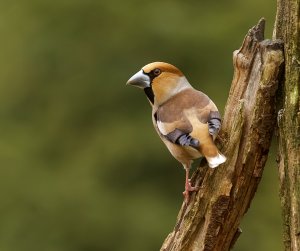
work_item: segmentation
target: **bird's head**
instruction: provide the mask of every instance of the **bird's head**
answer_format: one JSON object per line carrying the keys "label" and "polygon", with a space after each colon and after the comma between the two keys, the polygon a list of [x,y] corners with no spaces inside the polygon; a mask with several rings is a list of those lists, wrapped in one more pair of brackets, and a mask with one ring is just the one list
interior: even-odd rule
{"label": "bird's head", "polygon": [[163,103],[167,100],[174,95],[187,88],[192,88],[183,74],[179,69],[172,65],[167,63],[161,62],[154,62],[144,66],[140,71],[135,74],[127,81],[127,85],[132,85],[144,89],[147,96],[152,105],[159,105]]}

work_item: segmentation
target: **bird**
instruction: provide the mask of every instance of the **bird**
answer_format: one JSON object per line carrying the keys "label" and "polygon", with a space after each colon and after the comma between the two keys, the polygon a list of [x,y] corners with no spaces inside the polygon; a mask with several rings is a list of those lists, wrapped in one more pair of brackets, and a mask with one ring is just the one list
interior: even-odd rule
{"label": "bird", "polygon": [[163,62],[154,62],[146,65],[129,79],[126,84],[143,89],[152,108],[152,121],[155,129],[159,136],[175,159],[181,163],[185,171],[185,191],[183,192],[185,203],[188,203],[190,198],[190,192],[200,189],[192,185],[189,176],[189,172],[193,161],[201,157],[205,157],[210,168],[214,168],[225,162],[226,158],[218,149],[214,142],[221,127],[221,117],[217,107],[209,97],[201,91],[194,89],[182,72],[176,67],[171,64]]}

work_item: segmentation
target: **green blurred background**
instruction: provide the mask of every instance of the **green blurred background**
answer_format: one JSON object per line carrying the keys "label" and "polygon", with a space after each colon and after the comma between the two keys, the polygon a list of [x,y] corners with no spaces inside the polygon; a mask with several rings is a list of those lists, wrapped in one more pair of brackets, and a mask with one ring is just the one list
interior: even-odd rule
{"label": "green blurred background", "polygon": [[[149,103],[139,89],[125,87],[126,80],[144,65],[153,61],[167,61],[179,67],[195,87],[207,93],[223,111],[232,78],[232,52],[240,46],[247,31],[263,16],[267,19],[267,37],[271,36],[276,7],[276,0],[220,1],[167,1],[75,0],[13,1],[0,2],[0,28],[1,34],[0,83],[0,165],[0,251],[149,251],[158,250],[164,239],[174,226],[175,220],[183,199],[184,172],[180,165],[173,159],[152,128]],[[242,224],[243,232],[234,249],[241,251],[282,250],[281,223],[278,193],[277,171],[274,147],[257,194]]]}

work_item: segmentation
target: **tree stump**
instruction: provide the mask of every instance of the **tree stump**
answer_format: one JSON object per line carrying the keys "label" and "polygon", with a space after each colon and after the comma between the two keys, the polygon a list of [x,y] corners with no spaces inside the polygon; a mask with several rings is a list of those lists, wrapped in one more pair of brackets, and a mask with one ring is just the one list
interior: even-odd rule
{"label": "tree stump", "polygon": [[242,217],[247,211],[260,181],[265,163],[267,158],[274,127],[276,122],[275,97],[284,59],[282,43],[278,41],[264,40],[264,30],[265,22],[262,18],[257,25],[250,29],[243,42],[241,48],[233,53],[234,75],[228,99],[225,109],[224,117],[218,143],[221,150],[227,157],[227,162],[215,169],[211,169],[205,164],[199,167],[192,176],[192,183],[200,187],[198,191],[192,194],[190,201],[188,205],[183,204],[178,216],[174,229],[168,236],[161,247],[161,251],[203,251],[216,250],[225,251],[231,248],[241,232],[239,228]]}

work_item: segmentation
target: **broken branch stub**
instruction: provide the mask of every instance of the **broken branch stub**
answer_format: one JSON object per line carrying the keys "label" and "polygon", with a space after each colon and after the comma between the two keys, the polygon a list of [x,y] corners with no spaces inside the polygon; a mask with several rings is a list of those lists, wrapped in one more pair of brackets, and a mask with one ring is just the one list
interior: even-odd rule
{"label": "broken branch stub", "polygon": [[161,247],[161,251],[207,251],[211,250],[218,251],[229,250],[237,239],[241,232],[238,225],[249,207],[258,185],[266,162],[276,118],[275,109],[275,96],[279,76],[281,72],[283,61],[282,45],[280,41],[264,40],[264,30],[265,22],[262,18],[258,24],[249,30],[240,49],[234,52],[233,56],[234,68],[234,75],[225,111],[222,128],[219,139],[220,150],[227,156],[227,162],[215,169],[211,169],[206,165],[200,167],[195,172],[191,181],[201,188],[192,195],[188,205],[183,204],[178,216],[174,230],[169,234]]}

